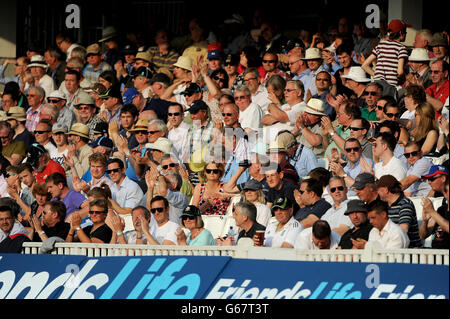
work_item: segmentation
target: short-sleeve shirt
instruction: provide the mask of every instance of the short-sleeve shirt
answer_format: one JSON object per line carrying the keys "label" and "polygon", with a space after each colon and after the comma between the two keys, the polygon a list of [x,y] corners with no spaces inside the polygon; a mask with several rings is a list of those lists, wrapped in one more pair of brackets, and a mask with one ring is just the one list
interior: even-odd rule
{"label": "short-sleeve shirt", "polygon": [[398,63],[401,58],[408,59],[408,51],[405,45],[401,44],[400,42],[385,40],[381,40],[371,53],[376,56],[377,60],[374,77],[374,80],[386,80],[390,84],[396,86],[398,83],[397,73]]}
{"label": "short-sleeve shirt", "polygon": [[293,246],[297,237],[303,229],[302,225],[292,217],[281,229],[277,231],[278,221],[269,224],[266,229],[265,235],[264,246],[276,248],[280,248],[284,242],[285,242]]}
{"label": "short-sleeve shirt", "polygon": [[50,159],[47,165],[43,171],[35,174],[35,178],[37,183],[45,182],[46,178],[51,174],[57,172],[62,174],[62,175],[66,176],[65,170],[56,162]]}
{"label": "short-sleeve shirt", "polygon": [[[160,244],[161,244],[166,240],[172,241],[173,243],[177,244],[177,238],[176,231],[180,226],[177,224],[169,220],[164,225],[160,226],[158,226],[156,222],[151,222],[150,225],[150,230],[149,228],[150,233],[156,241]],[[153,215],[152,218],[153,220]]]}
{"label": "short-sleeve shirt", "polygon": [[191,234],[189,233],[186,243],[190,246],[199,246],[212,245],[216,245],[216,242],[210,231],[206,229],[203,229],[199,235],[193,239],[191,239]]}
{"label": "short-sleeve shirt", "polygon": [[297,188],[293,184],[289,182],[284,181],[280,190],[278,190],[271,188],[270,187],[266,198],[268,203],[273,203],[277,198],[281,197],[285,197],[289,198],[294,205],[294,213],[299,207],[297,203],[296,203],[294,195],[294,190]]}
{"label": "short-sleeve shirt", "polygon": [[261,230],[266,230],[266,227],[256,222],[254,222],[251,228],[246,232],[245,229],[243,229],[239,232],[238,239],[238,240],[241,238],[253,238],[256,233],[256,231]]}
{"label": "short-sleeve shirt", "polygon": [[374,165],[375,178],[379,179],[385,175],[391,175],[393,176],[399,181],[406,177],[406,173],[407,171],[405,166],[400,159],[399,159],[394,156],[393,156],[389,162],[385,165],[382,164],[385,164],[381,161],[380,161]]}
{"label": "short-sleeve shirt", "polygon": [[66,220],[70,214],[80,209],[82,203],[86,201],[86,197],[80,193],[70,189],[66,196],[62,199],[57,198],[62,201],[65,204],[66,208]]}
{"label": "short-sleeve shirt", "polygon": [[368,220],[363,224],[362,223],[358,229],[354,228],[350,229],[342,235],[339,245],[342,249],[352,249],[353,245],[351,239],[356,239],[360,238],[361,239],[368,240],[370,231],[373,227]]}
{"label": "short-sleeve shirt", "polygon": [[[70,229],[70,224],[62,221],[61,221],[57,223],[52,227],[48,227],[47,225],[42,226],[42,229],[46,234],[48,238],[53,237],[59,237],[65,240]],[[36,242],[40,242],[42,241],[38,233],[36,231],[33,236],[33,241]]]}
{"label": "short-sleeve shirt", "polygon": [[330,203],[328,202],[323,198],[321,198],[316,202],[312,205],[301,208],[296,212],[294,216],[296,220],[301,221],[306,218],[310,215],[314,215],[320,219],[326,212],[326,211],[332,207]]}
{"label": "short-sleeve shirt", "polygon": [[112,230],[105,224],[95,229],[97,230],[92,231],[93,225],[90,225],[84,228],[83,227],[83,231],[90,239],[95,238],[96,238],[103,241],[105,243],[110,243],[112,236]]}

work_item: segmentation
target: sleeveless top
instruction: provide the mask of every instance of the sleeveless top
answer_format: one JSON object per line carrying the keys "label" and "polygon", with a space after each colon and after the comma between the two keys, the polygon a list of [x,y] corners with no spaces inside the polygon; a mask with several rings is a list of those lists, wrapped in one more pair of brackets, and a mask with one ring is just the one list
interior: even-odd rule
{"label": "sleeveless top", "polygon": [[[229,204],[230,203],[230,199],[228,198],[224,200],[222,200],[218,198],[214,198],[213,201],[213,206],[208,207],[206,211],[201,214],[204,215],[225,215]],[[198,205],[201,206],[205,201],[204,199],[203,201],[203,196],[205,189],[205,183],[201,183],[200,194],[200,200]],[[221,183],[219,192],[223,192],[223,183]]]}

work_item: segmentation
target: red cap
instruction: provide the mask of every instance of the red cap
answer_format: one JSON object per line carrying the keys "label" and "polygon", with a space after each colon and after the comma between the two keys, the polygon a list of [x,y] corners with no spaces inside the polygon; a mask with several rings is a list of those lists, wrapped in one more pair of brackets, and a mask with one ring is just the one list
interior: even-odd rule
{"label": "red cap", "polygon": [[215,43],[210,43],[208,46],[208,51],[214,51],[212,50],[222,51],[222,43],[218,42],[213,42]]}
{"label": "red cap", "polygon": [[396,33],[408,27],[409,27],[413,26],[411,24],[407,24],[402,21],[403,20],[396,19],[394,20],[393,20],[389,23],[388,28],[389,29],[393,32]]}

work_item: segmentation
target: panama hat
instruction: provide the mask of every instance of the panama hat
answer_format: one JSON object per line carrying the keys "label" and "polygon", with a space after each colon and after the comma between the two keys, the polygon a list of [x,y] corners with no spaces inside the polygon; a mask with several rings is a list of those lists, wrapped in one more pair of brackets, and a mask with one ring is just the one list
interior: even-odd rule
{"label": "panama hat", "polygon": [[27,120],[26,113],[24,109],[25,108],[14,106],[16,107],[11,107],[7,113],[5,114],[7,115],[6,120],[14,119],[20,122],[22,121],[26,121]]}
{"label": "panama hat", "polygon": [[148,124],[148,120],[142,119],[140,120],[138,120],[134,127],[135,128],[128,130],[131,132],[139,132],[143,131],[147,132]]}
{"label": "panama hat", "polygon": [[191,58],[184,56],[180,56],[177,61],[177,62],[172,65],[176,67],[177,67],[191,71],[192,71],[192,62]]}
{"label": "panama hat", "polygon": [[430,59],[428,54],[428,50],[424,48],[414,48],[411,53],[409,57],[409,61],[412,62],[424,62],[432,60]]}
{"label": "panama hat", "polygon": [[88,126],[84,124],[80,123],[76,123],[72,125],[71,130],[67,133],[65,134],[70,135],[75,135],[83,137],[89,139],[89,132],[90,130]]}
{"label": "panama hat", "polygon": [[154,143],[147,143],[144,147],[148,150],[157,150],[162,152],[166,154],[170,154],[171,152],[172,146],[172,142],[168,139],[163,137],[159,137]]}
{"label": "panama hat", "polygon": [[283,152],[287,153],[287,150],[283,142],[282,141],[274,140],[276,141],[271,141],[269,144],[267,151],[268,154],[274,152]]}
{"label": "panama hat", "polygon": [[45,61],[45,60],[44,56],[40,55],[35,55],[31,57],[31,59],[30,63],[27,67],[27,68],[36,67],[40,67],[46,69],[48,68],[48,64]]}
{"label": "panama hat", "polygon": [[340,77],[352,80],[359,83],[369,82],[372,80],[369,78],[367,78],[366,73],[362,68],[358,66],[353,66],[355,67],[351,67],[349,72],[347,75],[343,75]]}
{"label": "panama hat", "polygon": [[307,105],[303,108],[304,112],[315,115],[323,116],[327,116],[325,115],[327,114],[323,113],[324,109],[324,103],[322,100],[314,98],[312,98],[308,101]]}
{"label": "panama hat", "polygon": [[152,57],[148,51],[144,51],[146,52],[138,52],[135,57],[134,60],[134,61],[139,60],[143,60],[147,62],[151,62],[152,58]]}
{"label": "panama hat", "polygon": [[308,60],[323,59],[321,54],[320,49],[316,48],[308,48],[305,53],[305,57],[301,59],[304,60]]}
{"label": "panama hat", "polygon": [[98,41],[101,42],[105,42],[118,36],[118,33],[114,26],[108,26],[102,30],[102,38]]}

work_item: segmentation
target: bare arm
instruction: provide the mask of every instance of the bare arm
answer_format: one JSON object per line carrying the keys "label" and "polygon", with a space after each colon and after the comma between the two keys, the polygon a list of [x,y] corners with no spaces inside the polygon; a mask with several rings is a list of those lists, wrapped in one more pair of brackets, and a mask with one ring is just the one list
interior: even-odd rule
{"label": "bare arm", "polygon": [[370,54],[370,55],[364,62],[361,67],[363,70],[371,76],[375,75],[374,74],[374,71],[371,66],[374,61],[376,60],[376,56],[374,54]]}

